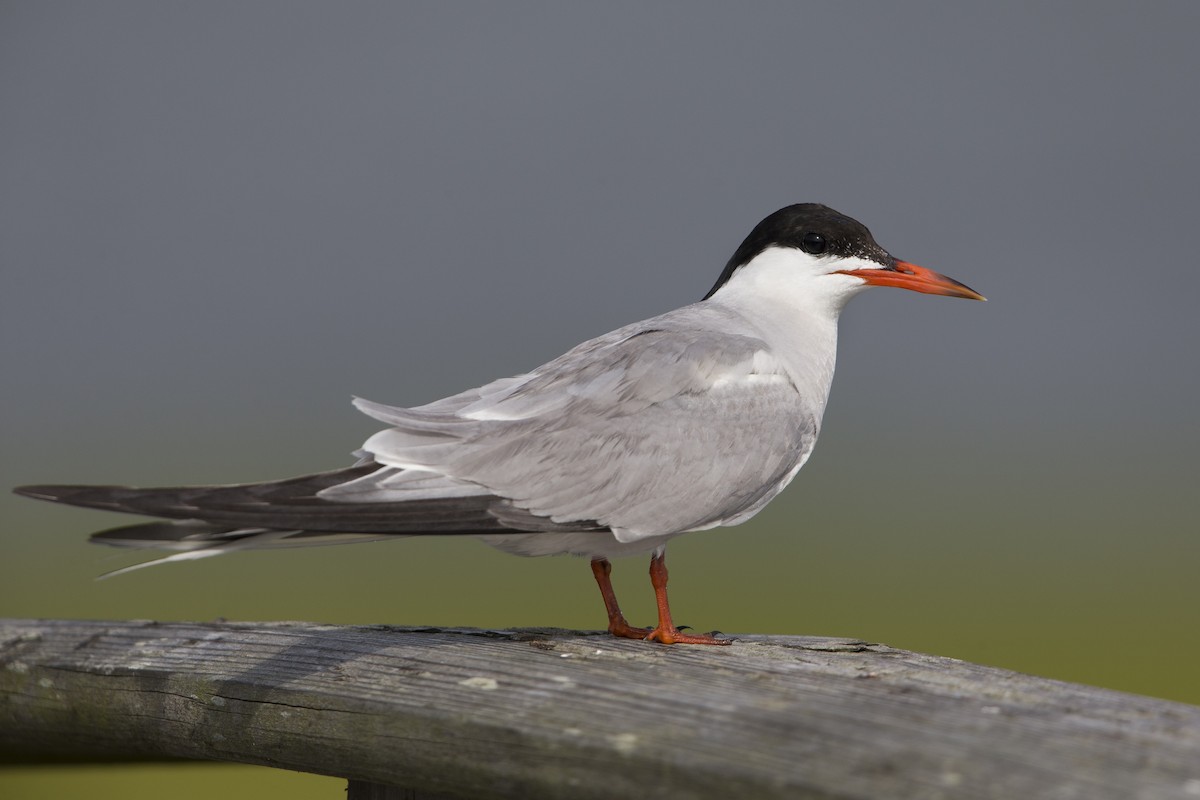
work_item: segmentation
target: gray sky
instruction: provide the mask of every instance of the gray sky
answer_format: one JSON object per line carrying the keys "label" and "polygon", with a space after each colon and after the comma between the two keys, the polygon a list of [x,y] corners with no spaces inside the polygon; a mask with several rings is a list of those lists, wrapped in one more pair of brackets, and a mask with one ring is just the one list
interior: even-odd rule
{"label": "gray sky", "polygon": [[[348,407],[350,394],[410,405],[537,365],[585,338],[702,297],[744,235],[764,215],[789,202],[822,201],[865,222],[893,254],[956,277],[990,297],[987,305],[878,289],[852,303],[845,315],[838,377],[814,467],[830,486],[890,480],[901,502],[950,481],[989,508],[1054,504],[1063,491],[1193,521],[1199,336],[1195,227],[1200,216],[1198,3],[601,3],[6,3],[0,6],[0,353],[4,484],[63,481],[150,483],[252,480],[339,466],[374,426]],[[7,524],[64,526],[50,507],[0,496]],[[82,537],[62,536],[56,546],[83,549]]]}
{"label": "gray sky", "polygon": [[351,425],[350,392],[408,404],[537,364],[583,338],[700,297],[751,225],[790,201],[823,201],[866,222],[893,253],[960,278],[993,299],[986,307],[874,291],[847,312],[833,413],[878,412],[889,399],[980,435],[1190,435],[1197,380],[1193,226],[1200,210],[1195,81],[1200,10],[1193,4],[991,4],[819,5],[634,4],[566,8],[551,4],[19,4],[0,10],[0,251],[5,277],[2,319],[3,399],[16,447],[46,449],[47,438],[167,436],[238,426]]}

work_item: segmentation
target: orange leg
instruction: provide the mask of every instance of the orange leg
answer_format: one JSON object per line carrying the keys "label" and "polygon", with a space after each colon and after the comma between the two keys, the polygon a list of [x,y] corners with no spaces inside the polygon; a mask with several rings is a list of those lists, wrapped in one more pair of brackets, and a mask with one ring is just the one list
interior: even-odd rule
{"label": "orange leg", "polygon": [[655,592],[659,618],[658,626],[644,638],[667,644],[681,643],[686,644],[730,645],[730,640],[722,640],[706,634],[683,634],[673,625],[667,593],[668,572],[665,563],[665,551],[659,550],[652,556],[649,573]]}
{"label": "orange leg", "polygon": [[614,636],[654,641],[658,641],[664,644],[694,644],[729,645],[730,641],[703,634],[686,634],[679,631],[672,622],[666,588],[668,576],[664,553],[656,553],[652,558],[650,566],[650,578],[655,591],[659,620],[658,626],[652,629],[630,626],[619,607],[610,579],[612,567],[607,559],[594,559],[590,564],[604,601],[609,622],[608,629]]}
{"label": "orange leg", "polygon": [[640,628],[629,625],[619,607],[610,579],[612,567],[609,561],[603,558],[591,560],[591,566],[593,574],[602,594],[609,622],[608,630],[615,636],[624,638],[645,639],[650,632],[649,628]]}

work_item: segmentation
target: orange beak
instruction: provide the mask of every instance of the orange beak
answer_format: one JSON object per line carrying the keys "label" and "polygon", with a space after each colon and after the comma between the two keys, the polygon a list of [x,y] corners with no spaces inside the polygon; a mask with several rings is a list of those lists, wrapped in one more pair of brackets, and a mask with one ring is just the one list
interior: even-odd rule
{"label": "orange beak", "polygon": [[897,259],[892,269],[874,269],[840,270],[841,273],[858,277],[872,285],[898,287],[924,293],[964,298],[983,301],[987,299],[963,284],[934,271]]}

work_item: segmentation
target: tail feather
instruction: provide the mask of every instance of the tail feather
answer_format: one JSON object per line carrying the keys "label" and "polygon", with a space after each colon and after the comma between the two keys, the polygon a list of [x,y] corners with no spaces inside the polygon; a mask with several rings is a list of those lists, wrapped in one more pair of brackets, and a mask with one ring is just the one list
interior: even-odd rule
{"label": "tail feather", "polygon": [[[118,486],[79,486],[41,485],[18,487],[15,492],[29,497],[84,507],[185,521],[172,527],[166,523],[122,529],[127,531],[142,527],[134,539],[183,541],[189,535],[209,539],[218,534],[229,539],[240,529],[295,533],[295,541],[324,534],[428,535],[470,535],[522,531],[534,532],[597,531],[605,529],[590,521],[561,523],[539,519],[527,526],[514,521],[529,518],[507,500],[491,494],[438,497],[393,501],[354,501],[352,493],[344,498],[320,496],[321,491],[362,479],[380,468],[378,464],[365,463],[344,469],[270,482],[221,486],[172,487],[143,489]],[[96,541],[115,543],[106,531]],[[157,546],[135,544],[126,537],[125,546]],[[195,527],[196,523],[205,523],[207,528]]]}
{"label": "tail feather", "polygon": [[238,528],[197,521],[181,520],[143,523],[118,527],[92,534],[89,540],[94,543],[127,548],[146,548],[175,551],[180,553],[211,550],[252,549],[313,546],[376,541],[404,536],[393,534],[341,533],[294,530],[290,531],[265,528]]}
{"label": "tail feather", "polygon": [[93,543],[124,547],[173,551],[168,555],[120,568],[103,574],[99,579],[106,579],[151,566],[172,562],[202,559],[241,550],[339,544],[375,541],[396,537],[386,535],[317,533],[304,531],[286,531],[258,528],[228,528],[195,521],[172,521],[147,523],[121,527],[94,534],[89,538]]}

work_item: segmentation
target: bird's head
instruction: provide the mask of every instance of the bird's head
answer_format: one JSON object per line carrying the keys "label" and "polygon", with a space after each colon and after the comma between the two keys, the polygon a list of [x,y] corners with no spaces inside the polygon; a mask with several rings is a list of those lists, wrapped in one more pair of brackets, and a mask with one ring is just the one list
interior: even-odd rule
{"label": "bird's head", "polygon": [[893,257],[876,242],[865,225],[826,206],[818,204],[795,204],[776,211],[758,224],[731,257],[719,279],[704,299],[726,291],[747,291],[775,294],[805,293],[810,299],[827,298],[834,309],[839,309],[850,296],[870,286],[892,286],[924,293],[983,300],[983,296],[961,283],[938,273]]}

